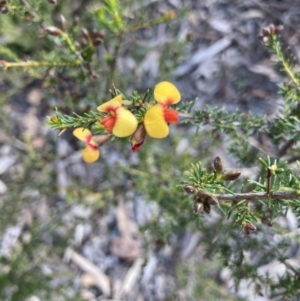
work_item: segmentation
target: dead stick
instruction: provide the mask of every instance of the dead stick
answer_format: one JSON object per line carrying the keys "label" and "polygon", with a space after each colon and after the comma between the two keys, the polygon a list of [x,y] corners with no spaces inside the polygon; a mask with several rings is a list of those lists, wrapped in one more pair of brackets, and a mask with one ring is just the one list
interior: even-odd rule
{"label": "dead stick", "polygon": [[272,192],[268,194],[264,192],[252,192],[246,193],[228,194],[214,194],[215,197],[220,201],[235,201],[248,200],[252,201],[259,200],[270,200],[268,199],[275,200],[279,199],[284,200],[291,200],[300,199],[300,195],[294,192],[291,192],[280,191],[276,192]]}

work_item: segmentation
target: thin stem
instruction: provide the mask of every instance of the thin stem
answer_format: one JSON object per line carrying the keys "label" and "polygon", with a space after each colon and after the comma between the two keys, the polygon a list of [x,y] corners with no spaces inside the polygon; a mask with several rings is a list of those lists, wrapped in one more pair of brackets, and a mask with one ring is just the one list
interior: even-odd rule
{"label": "thin stem", "polygon": [[292,139],[288,141],[287,141],[285,145],[283,145],[283,146],[279,151],[279,157],[280,157],[284,156],[287,152],[295,143],[296,142]]}
{"label": "thin stem", "polygon": [[271,180],[272,172],[270,167],[268,167],[267,170],[267,187],[266,192],[269,196],[271,189]]}
{"label": "thin stem", "polygon": [[120,34],[116,45],[114,49],[114,52],[110,68],[110,73],[107,81],[106,84],[105,92],[107,93],[109,90],[112,83],[116,68],[117,60],[118,56],[121,46],[123,36],[124,35]]}
{"label": "thin stem", "polygon": [[[281,45],[281,43],[276,44],[277,40],[278,41],[275,37],[273,45],[273,50],[274,48],[275,53],[280,60],[282,64],[284,69],[292,80],[298,87],[299,85],[299,81],[296,77],[290,65],[286,59],[285,59],[283,51]],[[279,47],[276,47],[277,46]]]}
{"label": "thin stem", "polygon": [[170,21],[175,18],[175,15],[173,11],[167,11],[163,16],[150,21],[146,22],[142,24],[127,28],[123,29],[122,33],[126,33],[135,32],[138,30],[143,29],[157,25],[165,22]]}
{"label": "thin stem", "polygon": [[293,72],[289,67],[289,66],[285,60],[283,60],[282,63],[285,70],[296,85],[299,86],[299,82],[295,76]]}
{"label": "thin stem", "polygon": [[77,67],[81,65],[81,62],[78,60],[73,61],[75,62],[49,62],[45,61],[39,62],[34,61],[22,62],[9,62],[2,60],[0,60],[0,67],[3,67],[5,70],[9,68],[16,67],[28,68],[39,67]]}
{"label": "thin stem", "polygon": [[281,48],[280,46],[278,50],[275,46],[274,48],[275,52],[278,57],[281,61],[282,65],[283,65],[284,69],[292,80],[297,86],[299,85],[299,81],[298,80],[295,76],[287,61],[285,59]]}
{"label": "thin stem", "polygon": [[299,277],[300,274],[298,270],[293,267],[290,263],[286,262],[286,260],[285,260],[281,263],[286,264],[284,265]]}
{"label": "thin stem", "polygon": [[[78,55],[76,47],[73,42],[68,33],[63,33],[63,37],[71,52],[75,54],[76,55]],[[81,60],[81,57],[80,58]]]}
{"label": "thin stem", "polygon": [[300,155],[299,155],[292,157],[287,160],[288,165],[289,164],[294,162],[300,160]]}
{"label": "thin stem", "polygon": [[260,192],[254,193],[255,192],[245,193],[238,193],[233,195],[231,194],[214,194],[215,197],[220,201],[235,201],[248,200],[252,201],[261,200],[275,200],[279,199],[284,200],[288,200],[299,199],[300,197],[299,193],[293,192],[278,191],[276,192],[272,192],[268,194],[264,192]]}

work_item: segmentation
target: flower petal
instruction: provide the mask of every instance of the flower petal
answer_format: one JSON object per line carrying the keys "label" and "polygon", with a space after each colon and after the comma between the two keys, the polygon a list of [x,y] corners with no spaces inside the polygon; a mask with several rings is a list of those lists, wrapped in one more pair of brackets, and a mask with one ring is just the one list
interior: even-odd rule
{"label": "flower petal", "polygon": [[78,139],[87,143],[91,140],[92,136],[91,132],[89,131],[91,130],[85,129],[82,127],[78,127],[80,128],[76,128],[73,132],[73,135]]}
{"label": "flower petal", "polygon": [[138,151],[143,144],[144,142],[144,140],[143,140],[139,143],[134,143],[133,140],[131,144],[132,146],[132,151],[134,152]]}
{"label": "flower petal", "polygon": [[87,163],[92,163],[96,161],[99,157],[100,156],[100,152],[97,146],[96,148],[92,145],[88,145],[87,147],[82,150],[82,154],[83,160]]}
{"label": "flower petal", "polygon": [[122,106],[122,95],[120,94],[114,98],[97,107],[97,111],[98,109],[101,113],[102,112],[110,113],[110,111],[114,111],[120,107]]}
{"label": "flower petal", "polygon": [[127,137],[133,134],[137,128],[138,124],[138,122],[135,116],[128,110],[123,107],[121,107],[117,109],[116,114],[116,120],[115,125],[113,129],[113,134],[118,137]]}
{"label": "flower petal", "polygon": [[171,83],[166,81],[158,83],[155,87],[154,92],[154,97],[157,102],[167,106],[178,103],[181,99],[181,96],[179,90]]}
{"label": "flower petal", "polygon": [[150,137],[155,138],[162,138],[166,137],[169,133],[169,129],[168,125],[165,120],[164,115],[164,108],[162,105],[158,104],[148,110],[145,115],[144,120],[144,124],[147,132]]}

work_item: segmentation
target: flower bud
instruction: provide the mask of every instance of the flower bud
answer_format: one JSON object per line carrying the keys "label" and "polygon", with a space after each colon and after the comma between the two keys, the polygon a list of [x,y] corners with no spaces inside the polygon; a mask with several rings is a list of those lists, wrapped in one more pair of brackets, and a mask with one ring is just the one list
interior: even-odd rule
{"label": "flower bud", "polygon": [[52,26],[47,26],[49,27],[45,27],[45,31],[50,35],[57,36],[62,36],[63,34],[63,33],[59,28]]}
{"label": "flower bud", "polygon": [[196,197],[203,198],[204,198],[204,199],[211,196],[211,195],[208,191],[204,190],[199,190],[196,195],[198,196]]}
{"label": "flower bud", "polygon": [[107,135],[97,135],[93,136],[93,140],[97,143],[98,146],[101,146],[102,145],[111,139],[111,135],[109,134],[105,134]]}
{"label": "flower bud", "polygon": [[55,124],[60,124],[61,123],[59,119],[55,116],[50,116],[49,118],[48,116],[48,121]]}
{"label": "flower bud", "polygon": [[264,43],[268,43],[269,42],[269,38],[273,35],[277,35],[285,28],[281,25],[275,26],[274,24],[270,24],[270,25],[262,29],[262,33],[259,35],[260,39],[262,39]]}
{"label": "flower bud", "polygon": [[208,202],[204,202],[203,207],[203,211],[208,214],[210,214],[211,208],[210,204]]}
{"label": "flower bud", "polygon": [[277,27],[276,25],[274,32],[275,34],[279,34],[284,28],[284,26],[282,25],[278,25]]}
{"label": "flower bud", "polygon": [[94,46],[98,46],[99,45],[103,42],[103,37],[104,39],[105,33],[102,31],[98,31],[95,29],[93,29],[91,33],[91,38]]}
{"label": "flower bud", "polygon": [[249,235],[251,232],[256,230],[256,227],[251,223],[245,223],[247,222],[243,223],[244,230],[247,235]]}
{"label": "flower bud", "polygon": [[270,24],[269,27],[272,35],[275,31],[275,27],[276,28],[274,24]]}
{"label": "flower bud", "polygon": [[147,133],[146,134],[146,130],[144,124],[140,124],[135,131],[131,137],[131,143],[132,151],[134,152],[138,150],[143,144]]}
{"label": "flower bud", "polygon": [[238,179],[241,174],[241,171],[237,170],[233,170],[229,172],[225,174],[222,178],[224,181],[232,181]]}
{"label": "flower bud", "polygon": [[216,206],[214,205],[219,205],[219,201],[218,200],[215,196],[212,195],[210,196],[207,198],[206,197],[206,201],[209,205]]}
{"label": "flower bud", "polygon": [[223,162],[221,158],[217,156],[216,158],[215,156],[214,163],[214,168],[217,173],[220,174],[223,172]]}
{"label": "flower bud", "polygon": [[66,25],[67,27],[66,23],[67,25],[65,17],[62,15],[59,16],[59,21],[61,29],[65,32],[66,32]]}
{"label": "flower bud", "polygon": [[93,45],[96,46],[100,46],[98,45],[102,44],[103,40],[101,37],[97,37],[93,39]]}
{"label": "flower bud", "polygon": [[172,10],[168,11],[167,11],[164,16],[166,19],[166,20],[170,20],[174,19],[175,15],[174,11],[170,11]]}
{"label": "flower bud", "polygon": [[203,211],[204,206],[203,203],[198,200],[195,200],[193,207],[194,209],[194,213],[197,214],[202,211]]}
{"label": "flower bud", "polygon": [[105,36],[105,31],[103,30],[98,31],[98,30],[94,28],[91,32],[92,37],[94,38],[98,37],[103,39]]}
{"label": "flower bud", "polygon": [[81,31],[84,38],[89,41],[90,40],[90,36],[88,30],[85,28],[81,28]]}
{"label": "flower bud", "polygon": [[87,47],[88,45],[88,41],[83,37],[80,42],[80,46],[83,48]]}
{"label": "flower bud", "polygon": [[5,14],[9,12],[9,11],[8,7],[4,6],[0,8],[0,12],[3,14]]}
{"label": "flower bud", "polygon": [[192,185],[189,185],[187,184],[183,186],[184,191],[188,193],[189,194],[195,194],[196,190]]}
{"label": "flower bud", "polygon": [[271,31],[269,27],[266,27],[262,29],[262,35],[265,36],[269,36],[271,33]]}

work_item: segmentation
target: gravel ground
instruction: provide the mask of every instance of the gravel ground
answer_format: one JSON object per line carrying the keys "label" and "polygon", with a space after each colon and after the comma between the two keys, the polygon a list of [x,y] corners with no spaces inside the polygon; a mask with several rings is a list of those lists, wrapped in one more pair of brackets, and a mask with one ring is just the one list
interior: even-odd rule
{"label": "gravel ground", "polygon": [[[161,247],[148,244],[147,232],[138,229],[148,224],[159,209],[157,204],[130,190],[117,198],[103,211],[102,192],[109,188],[103,179],[116,170],[116,164],[134,166],[139,160],[136,155],[124,155],[121,148],[103,147],[103,155],[106,159],[105,168],[100,162],[88,167],[82,162],[79,148],[72,136],[68,133],[55,140],[56,133],[45,124],[46,117],[51,111],[49,107],[59,101],[45,93],[41,81],[35,80],[10,97],[3,108],[3,114],[10,119],[9,125],[0,129],[0,206],[6,208],[1,229],[0,254],[3,259],[0,269],[4,275],[9,267],[5,262],[15,254],[26,253],[26,244],[35,240],[34,233],[39,232],[38,241],[45,245],[29,252],[31,260],[21,263],[33,266],[44,276],[48,277],[52,293],[50,300],[73,300],[78,294],[85,300],[126,300],[130,301],[195,300],[193,288],[198,279],[195,265],[200,263],[204,254],[201,244],[203,233],[186,230],[179,234],[172,234],[168,242]],[[276,67],[270,54],[258,37],[261,29],[271,23],[284,25],[283,38],[298,62],[300,57],[299,37],[300,31],[300,2],[295,0],[277,1],[242,0],[143,1],[142,9],[163,12],[172,9],[176,12],[185,7],[183,17],[167,26],[162,24],[150,29],[142,30],[134,35],[135,42],[150,48],[138,63],[131,55],[131,45],[126,46],[117,63],[121,76],[134,75],[126,93],[136,89],[145,90],[161,79],[160,65],[168,48],[171,56],[178,51],[169,46],[173,43],[182,43],[181,56],[171,72],[171,76],[181,92],[184,101],[197,99],[196,108],[208,106],[225,106],[228,111],[240,110],[270,117],[277,112],[277,107],[281,100],[276,87],[284,80],[284,75]],[[219,280],[218,300],[238,300],[239,296],[251,300],[266,301],[272,299],[253,295],[253,289],[245,279],[238,292],[233,289],[234,283],[229,279],[230,271],[223,269],[221,273],[211,264],[203,275]],[[260,272],[283,273],[285,268],[276,261],[261,265]],[[130,187],[130,180],[117,176],[111,179],[114,187]],[[178,264],[189,271],[186,285],[179,284]],[[291,263],[297,267],[300,263],[297,258],[298,248],[296,244],[291,247]],[[5,286],[6,300],[9,300],[17,286],[13,281]],[[288,228],[294,230],[299,226],[291,213],[287,218]],[[89,191],[82,202],[76,185]],[[14,205],[19,207],[17,218],[10,221],[9,212],[13,212]],[[46,163],[42,166],[33,164],[35,156],[42,157]],[[30,301],[48,300],[36,294],[25,300]],[[30,187],[25,186],[27,177],[37,184]],[[182,138],[177,144],[184,149],[186,139]],[[228,165],[233,164],[230,158],[225,158]],[[1,85],[4,92],[4,81]]]}

